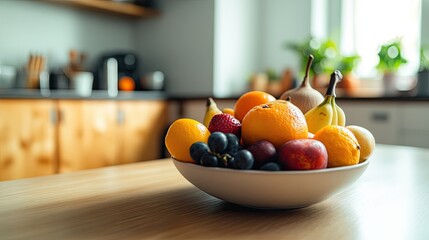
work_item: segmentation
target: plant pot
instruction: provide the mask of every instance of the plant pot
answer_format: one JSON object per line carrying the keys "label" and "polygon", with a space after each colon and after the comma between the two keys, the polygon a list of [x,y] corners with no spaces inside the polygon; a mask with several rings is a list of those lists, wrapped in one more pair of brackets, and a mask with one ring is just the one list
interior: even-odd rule
{"label": "plant pot", "polygon": [[384,94],[387,96],[392,96],[397,95],[398,91],[396,85],[398,76],[394,73],[384,73],[383,78],[383,82]]}
{"label": "plant pot", "polygon": [[345,88],[344,89],[346,94],[349,95],[349,96],[354,94],[358,88],[359,86],[359,79],[358,79],[351,73],[345,73],[341,82],[340,81],[341,87]]}
{"label": "plant pot", "polygon": [[429,96],[429,70],[423,70],[425,71],[420,71],[418,74],[418,81],[416,86],[417,90],[417,95],[420,96]]}
{"label": "plant pot", "polygon": [[260,73],[256,73],[258,74],[254,74],[251,78],[250,85],[250,90],[253,91],[267,91],[269,80],[266,74]]}
{"label": "plant pot", "polygon": [[325,88],[329,84],[330,76],[326,74],[316,74],[315,76],[314,74],[312,85],[315,88]]}

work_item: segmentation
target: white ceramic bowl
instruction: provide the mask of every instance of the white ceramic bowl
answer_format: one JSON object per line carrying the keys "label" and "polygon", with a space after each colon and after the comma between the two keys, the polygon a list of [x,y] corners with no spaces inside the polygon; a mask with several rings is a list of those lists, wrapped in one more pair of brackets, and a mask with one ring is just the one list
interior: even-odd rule
{"label": "white ceramic bowl", "polygon": [[216,168],[206,167],[195,164],[183,162],[173,159],[174,164],[178,170],[188,181],[201,190],[217,198],[233,203],[245,206],[259,208],[279,208],[284,209],[305,207],[320,202],[341,191],[356,181],[367,168],[369,164],[369,160],[359,164],[350,166],[323,169],[319,170],[293,171],[278,171],[274,172],[254,170],[237,170],[222,168]]}

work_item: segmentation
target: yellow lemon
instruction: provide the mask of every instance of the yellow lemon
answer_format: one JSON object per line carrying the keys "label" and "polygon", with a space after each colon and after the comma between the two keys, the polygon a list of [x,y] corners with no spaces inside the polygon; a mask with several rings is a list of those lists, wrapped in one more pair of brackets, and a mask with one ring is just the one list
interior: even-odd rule
{"label": "yellow lemon", "polygon": [[373,151],[375,147],[375,139],[372,133],[367,129],[363,127],[355,125],[346,126],[346,128],[350,130],[356,138],[360,146],[360,161],[358,162],[362,162],[369,158]]}

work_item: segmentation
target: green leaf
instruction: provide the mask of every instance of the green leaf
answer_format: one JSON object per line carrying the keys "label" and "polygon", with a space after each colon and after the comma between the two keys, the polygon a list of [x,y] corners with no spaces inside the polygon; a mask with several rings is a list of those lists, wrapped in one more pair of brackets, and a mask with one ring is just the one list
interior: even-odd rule
{"label": "green leaf", "polygon": [[378,53],[379,61],[377,68],[378,69],[383,72],[393,72],[391,73],[397,72],[399,68],[403,65],[408,62],[405,58],[402,57],[401,46],[401,42],[400,38],[390,42],[382,45]]}

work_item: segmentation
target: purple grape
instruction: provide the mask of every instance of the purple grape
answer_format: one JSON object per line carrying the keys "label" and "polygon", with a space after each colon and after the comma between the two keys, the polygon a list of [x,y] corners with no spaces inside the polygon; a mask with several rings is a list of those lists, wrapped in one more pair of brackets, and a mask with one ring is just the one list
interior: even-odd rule
{"label": "purple grape", "polygon": [[270,162],[276,161],[277,157],[277,154],[275,146],[270,142],[265,140],[261,140],[248,147],[247,150],[251,152],[254,158],[255,164],[254,162],[255,168],[258,168],[267,163]]}
{"label": "purple grape", "polygon": [[245,149],[238,151],[233,161],[233,168],[236,169],[244,169],[242,170],[252,169],[252,168],[254,164],[254,160],[253,156],[251,152]]}
{"label": "purple grape", "polygon": [[280,171],[281,169],[280,165],[278,163],[274,162],[269,162],[265,164],[260,167],[260,170],[271,171]]}
{"label": "purple grape", "polygon": [[210,153],[205,153],[201,158],[201,164],[202,166],[211,167],[217,167],[219,165],[218,160],[218,158],[214,155]]}
{"label": "purple grape", "polygon": [[211,152],[220,154],[224,153],[228,145],[228,141],[226,136],[224,133],[220,132],[214,132],[209,136],[208,141],[208,145],[211,151]]}
{"label": "purple grape", "polygon": [[190,154],[193,160],[198,164],[200,164],[201,158],[204,154],[209,152],[210,150],[207,144],[203,142],[196,142],[192,144],[190,148]]}

